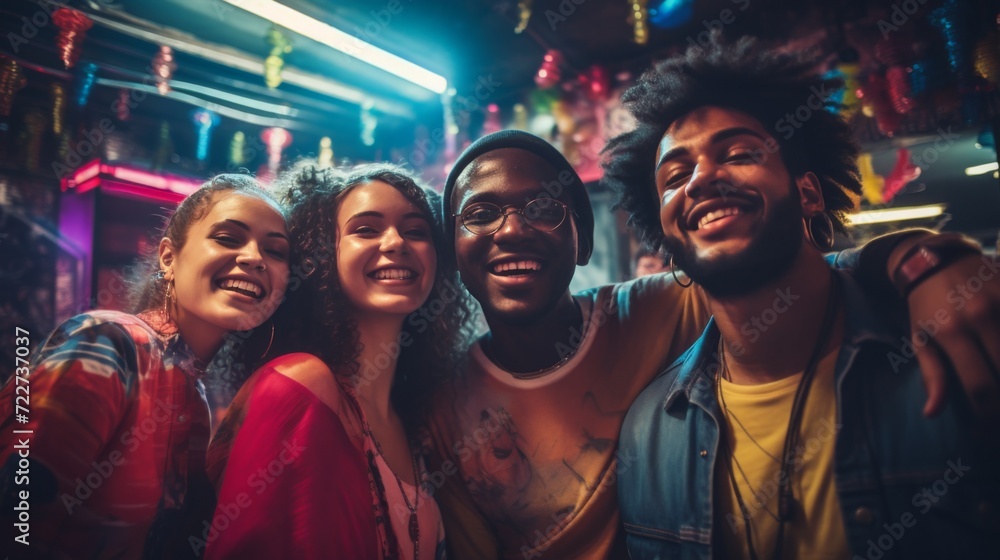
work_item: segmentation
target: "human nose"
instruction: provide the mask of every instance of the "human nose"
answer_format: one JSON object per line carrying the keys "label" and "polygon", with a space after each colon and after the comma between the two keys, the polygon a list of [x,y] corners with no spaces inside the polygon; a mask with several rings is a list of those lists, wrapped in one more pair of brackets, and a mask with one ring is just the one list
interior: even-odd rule
{"label": "human nose", "polygon": [[390,227],[386,229],[381,238],[380,243],[380,249],[383,253],[387,253],[397,251],[401,251],[405,250],[406,244],[405,240],[398,230]]}
{"label": "human nose", "polygon": [[265,262],[262,254],[257,244],[252,242],[245,245],[237,257],[237,264],[241,266],[245,266],[254,268],[260,271],[264,271],[266,268]]}
{"label": "human nose", "polygon": [[502,209],[503,214],[501,223],[494,235],[500,237],[515,235],[520,235],[532,228],[528,225],[522,209],[510,207]]}
{"label": "human nose", "polygon": [[731,178],[723,166],[709,160],[705,160],[698,163],[684,189],[685,194],[689,199],[708,198],[725,195],[726,189],[732,189]]}

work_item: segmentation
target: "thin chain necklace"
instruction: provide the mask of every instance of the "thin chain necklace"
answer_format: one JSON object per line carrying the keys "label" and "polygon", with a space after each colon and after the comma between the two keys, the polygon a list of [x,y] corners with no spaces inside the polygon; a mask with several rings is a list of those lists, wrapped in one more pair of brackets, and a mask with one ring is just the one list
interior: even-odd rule
{"label": "thin chain necklace", "polygon": [[[737,422],[752,442],[762,451],[778,464],[780,465],[780,462],[763,448],[753,437],[738,419],[729,409],[725,401],[722,386],[721,379],[716,385],[717,398],[722,406],[724,414]],[[780,520],[777,514],[772,512],[763,497],[758,491],[754,490],[743,468],[735,454],[729,454],[732,461],[735,465],[746,484],[757,500],[761,507],[771,518],[780,523]],[[729,372],[725,362],[723,340],[720,336],[718,353],[720,362],[720,375]],[[739,493],[735,480],[730,479],[737,494],[738,503],[742,497]],[[728,451],[728,441],[725,441],[726,448]],[[732,469],[728,469],[731,476],[732,474]],[[749,523],[746,525],[749,530]]]}
{"label": "thin chain necklace", "polygon": [[[412,451],[412,447],[408,445],[410,452],[414,477],[415,497],[413,503],[411,504],[400,477],[389,467],[396,481],[409,514],[408,523],[408,531],[414,550],[413,560],[419,560],[419,525],[417,511],[419,505],[421,481],[417,455]],[[362,416],[364,428],[368,433],[383,461],[387,464],[381,444],[377,440],[366,419]],[[387,513],[386,522],[391,531],[391,520]]]}
{"label": "thin chain necklace", "polygon": [[[733,412],[729,410],[725,402],[720,380],[718,384],[718,397],[727,416],[736,422],[736,423],[751,441],[755,444],[758,449],[776,463],[780,465],[781,461],[765,449],[753,436],[745,426]],[[722,338],[720,337],[718,352],[720,363],[720,371],[728,373],[728,368],[725,361],[723,342]]]}
{"label": "thin chain necklace", "polygon": [[[835,321],[840,288],[839,277],[831,270],[831,284],[826,307],[819,335],[796,391],[784,443],[778,483],[778,532],[773,557],[776,560],[781,558],[784,541],[784,531],[786,523],[791,521],[796,505],[790,481],[794,459],[793,455],[798,443],[803,414],[809,390],[828,340],[832,332]],[[759,560],[753,542],[749,510],[746,505],[738,486],[732,466],[727,469],[730,480],[746,529],[746,538],[752,560]],[[721,393],[721,380],[723,375],[728,375],[723,345],[720,334],[719,371],[716,377],[717,390]],[[729,446],[726,430],[726,422],[721,422],[720,427],[720,437],[725,455],[735,461],[735,456]]]}
{"label": "thin chain necklace", "polygon": [[531,372],[521,373],[515,372],[501,364],[494,349],[492,331],[484,340],[483,349],[488,359],[511,376],[519,380],[528,380],[538,378],[558,369],[570,360],[576,353],[583,344],[583,340],[586,336],[586,325],[584,321],[582,308],[576,298],[572,298],[581,321],[580,322],[584,329],[581,335],[580,343],[572,347],[570,351],[560,358],[560,360],[553,364]]}

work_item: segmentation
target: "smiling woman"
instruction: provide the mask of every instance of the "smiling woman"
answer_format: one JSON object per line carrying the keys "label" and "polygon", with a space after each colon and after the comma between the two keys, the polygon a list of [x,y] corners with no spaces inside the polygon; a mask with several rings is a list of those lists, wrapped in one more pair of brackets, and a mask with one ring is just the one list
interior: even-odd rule
{"label": "smiling woman", "polygon": [[[134,315],[111,311],[94,311],[74,317],[58,327],[32,359],[28,388],[34,401],[26,419],[8,408],[25,388],[9,382],[0,398],[0,485],[4,516],[11,514],[14,495],[28,499],[32,510],[29,557],[172,558],[197,557],[186,539],[211,512],[212,504],[204,460],[211,425],[201,377],[229,333],[254,329],[267,321],[282,299],[288,280],[288,240],[284,214],[278,203],[249,176],[224,175],[214,178],[182,202],[167,223],[157,252],[149,256],[142,281],[136,286]],[[17,476],[21,467],[16,449],[26,440],[30,446],[30,480]],[[248,359],[234,365],[253,366]],[[5,531],[13,525],[4,517]]]}
{"label": "smiling woman", "polygon": [[[207,558],[338,557],[349,558],[441,558],[444,551],[442,517],[430,493],[417,434],[432,390],[455,368],[469,314],[464,293],[458,288],[454,262],[443,239],[434,195],[394,165],[370,165],[344,170],[320,169],[314,161],[303,162],[280,179],[290,211],[290,233],[302,279],[279,314],[288,321],[275,345],[287,353],[260,368],[238,393],[209,451],[209,469],[219,493],[219,506],[205,539]],[[255,474],[266,471],[274,476],[262,481]]]}

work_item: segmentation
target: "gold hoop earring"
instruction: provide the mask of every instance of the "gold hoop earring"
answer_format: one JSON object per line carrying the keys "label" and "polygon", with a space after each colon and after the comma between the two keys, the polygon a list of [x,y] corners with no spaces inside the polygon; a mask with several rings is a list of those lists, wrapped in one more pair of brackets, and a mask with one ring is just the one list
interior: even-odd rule
{"label": "gold hoop earring", "polygon": [[[806,232],[808,240],[821,252],[828,252],[833,248],[835,239],[835,230],[833,222],[829,215],[825,212],[820,212],[806,219]],[[821,217],[818,227],[816,217]]]}
{"label": "gold hoop earring", "polygon": [[270,350],[274,340],[275,334],[275,326],[273,321],[271,321],[271,329],[269,341],[267,346],[264,351],[261,355],[257,360],[257,362],[262,362],[267,355]]}
{"label": "gold hoop earring", "polygon": [[693,280],[689,278],[689,282],[685,284],[680,281],[677,276],[675,267],[673,254],[671,254],[669,264],[670,272],[676,284],[680,286],[685,289],[694,284]]}

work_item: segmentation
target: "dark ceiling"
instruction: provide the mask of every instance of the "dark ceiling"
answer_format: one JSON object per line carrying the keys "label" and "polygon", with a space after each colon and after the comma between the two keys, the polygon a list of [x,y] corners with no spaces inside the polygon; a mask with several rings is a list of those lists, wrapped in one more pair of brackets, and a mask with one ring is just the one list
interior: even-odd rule
{"label": "dark ceiling", "polygon": [[[722,27],[726,36],[751,34],[792,49],[814,47],[833,57],[847,46],[878,40],[878,21],[888,19],[901,2],[890,0],[693,0],[689,21],[671,30],[651,26],[647,45],[634,43],[629,0],[533,0],[531,21],[524,33],[514,33],[520,16],[518,1],[453,0],[449,1],[394,0],[280,0],[286,4],[446,77],[460,96],[474,97],[477,86],[490,85],[482,104],[497,103],[503,108],[524,100],[535,87],[534,76],[546,51],[554,48],[564,55],[563,75],[569,78],[597,63],[612,73],[642,71],[653,61],[698,39],[711,27]],[[259,74],[205,60],[191,53],[178,52],[174,81],[207,86],[294,113],[288,125],[307,146],[316,146],[321,135],[331,136],[340,156],[364,159],[392,159],[390,150],[366,152],[358,146],[359,99],[348,100],[332,92],[285,83],[275,90],[266,89]],[[97,18],[260,60],[268,54],[269,22],[220,0],[77,0],[68,3]],[[286,72],[294,70],[336,82],[372,102],[379,119],[379,134],[405,139],[412,144],[415,126],[441,127],[442,111],[439,96],[291,32],[293,51],[286,56]],[[996,228],[1000,191],[989,174],[957,185],[965,166],[992,160],[992,156],[972,146],[978,129],[962,130],[963,140],[902,196],[907,205],[946,199],[959,220],[970,219],[961,229]],[[84,43],[82,61],[99,61],[104,79],[136,83],[143,79],[159,41],[132,35],[98,21]],[[50,25],[16,53],[3,44],[1,50],[39,68],[60,69]],[[39,11],[37,2],[18,0],[0,6],[2,36],[22,32],[22,21]],[[889,141],[876,134],[860,134],[868,149],[876,153],[876,171],[887,172],[900,137]],[[150,96],[142,108],[148,119],[136,127],[177,116],[177,101]],[[935,49],[935,31],[910,25],[904,35],[913,44]],[[109,107],[119,89],[114,86],[96,90],[90,107]],[[996,13],[996,0],[960,0],[982,13]],[[230,137],[239,124],[224,118],[218,134]],[[47,100],[49,93],[29,88],[19,96]],[[274,112],[245,110],[258,118],[281,120]],[[913,1],[923,11],[945,0]],[[156,144],[157,127],[148,125],[149,145]],[[193,142],[193,136],[186,139],[175,134],[175,142]],[[651,9],[661,3],[650,0]]]}

